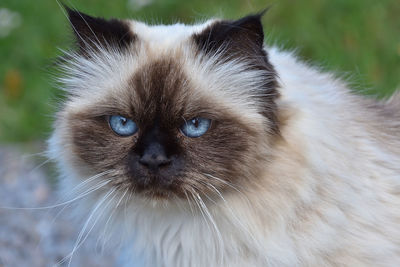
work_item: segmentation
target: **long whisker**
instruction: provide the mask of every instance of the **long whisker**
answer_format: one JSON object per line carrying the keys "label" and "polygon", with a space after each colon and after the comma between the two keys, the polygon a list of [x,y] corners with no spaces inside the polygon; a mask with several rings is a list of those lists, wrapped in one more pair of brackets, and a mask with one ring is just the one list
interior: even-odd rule
{"label": "long whisker", "polygon": [[192,216],[194,216],[194,212],[191,201],[185,189],[184,193],[188,202],[190,210],[191,210]]}
{"label": "long whisker", "polygon": [[195,194],[195,195],[207,216],[213,227],[217,236],[217,240],[219,245],[217,248],[219,248],[219,252],[220,256],[219,261],[220,259],[220,264],[218,265],[222,265],[223,263],[223,254],[224,248],[223,250],[224,244],[223,239],[218,227],[216,223],[204,202],[198,193]]}
{"label": "long whisker", "polygon": [[[108,179],[103,182],[98,184],[87,190],[81,194],[70,200],[52,205],[39,207],[0,207],[0,209],[17,210],[40,210],[51,209],[71,203],[86,196],[87,195],[99,189],[106,184],[112,181],[110,180],[112,179]],[[75,188],[80,187],[81,187],[89,182],[106,174],[110,172],[108,171],[107,171],[94,176],[88,179],[88,181],[85,181],[77,185],[74,189],[70,190],[72,191],[70,192],[75,191]],[[61,199],[58,200],[62,200],[62,197]]]}
{"label": "long whisker", "polygon": [[[78,195],[75,200],[72,199],[70,203],[65,203],[65,204],[60,211],[57,212],[57,213],[52,220],[49,227],[53,227],[52,226],[65,209],[69,207],[74,201],[79,199],[80,197],[84,197],[86,193],[87,195],[99,189],[103,186],[104,186],[109,183],[100,184],[102,183],[96,183],[98,184],[94,185],[83,192],[82,195]],[[99,174],[87,179],[92,181],[96,178],[101,177],[100,175],[107,173],[108,172],[104,172],[104,173]],[[43,241],[44,236],[42,236],[39,241],[37,245],[36,249],[40,249],[39,248],[40,243]],[[84,181],[74,188],[76,188],[79,186],[84,186],[82,185],[88,182],[86,181]],[[46,213],[45,217],[47,216],[51,209],[49,209]],[[73,190],[71,191],[76,191],[74,190]]]}
{"label": "long whisker", "polygon": [[128,213],[127,210],[127,205],[131,199],[133,195],[133,191],[131,190],[128,198],[125,199],[124,208],[124,223],[125,229],[128,229],[127,218],[128,217],[127,214]]}
{"label": "long whisker", "polygon": [[[94,192],[108,184],[112,180],[108,179],[106,181],[100,182],[87,189],[80,195],[76,196],[75,198],[59,204],[59,205],[63,204],[64,206],[61,210],[57,215],[55,219],[56,219],[59,214],[72,203],[77,200],[82,198]],[[67,203],[68,202],[70,203]]]}
{"label": "long whisker", "polygon": [[241,196],[243,196],[250,206],[250,202],[246,195],[241,191],[234,185],[233,184],[222,179],[212,175],[210,174],[204,173],[202,174],[208,177],[216,180],[228,186],[239,193],[240,193]]}
{"label": "long whisker", "polygon": [[41,151],[43,152],[32,153],[28,154],[28,153],[21,156],[21,159],[25,159],[34,157],[38,156],[39,157],[47,157],[47,152],[45,151]]}
{"label": "long whisker", "polygon": [[46,160],[35,167],[29,171],[28,175],[30,175],[34,172],[39,169],[43,166],[50,162],[52,159],[48,159]]}
{"label": "long whisker", "polygon": [[[82,191],[80,190],[83,189],[85,185],[99,178],[100,178],[106,174],[110,173],[111,172],[110,170],[98,174],[86,179],[85,180],[74,187],[63,197],[59,198],[57,202],[60,201],[67,201],[68,198],[66,198],[71,196],[76,192]],[[98,188],[96,187],[102,184],[100,181],[99,183],[98,183],[87,189],[83,192],[81,194],[90,193],[95,191],[96,190],[101,188],[102,187]],[[66,204],[61,211],[62,211],[72,203],[73,202]],[[75,198],[79,198],[80,197],[79,193]],[[59,215],[58,213],[56,217]]]}
{"label": "long whisker", "polygon": [[[70,255],[69,260],[68,267],[70,267],[74,253],[80,246],[82,246],[96,225],[98,221],[107,209],[107,208],[112,202],[116,195],[116,193],[107,203],[101,212],[94,221],[91,228],[89,230],[86,234],[84,238],[80,242],[79,236],[75,244],[73,251],[71,253],[71,257]],[[110,194],[111,196],[116,190],[116,188],[114,188]],[[84,232],[85,231],[81,232],[84,233]],[[89,220],[88,221],[89,223]]]}
{"label": "long whisker", "polygon": [[[192,186],[192,190],[189,190],[192,196],[195,203],[198,207],[201,214],[210,231],[216,232],[217,236],[217,240],[219,245],[217,247],[219,256],[219,260],[222,266],[223,258],[223,251],[222,246],[223,248],[223,242],[222,237],[219,230],[218,229],[215,222],[212,218],[206,206],[202,200],[200,196],[194,189],[193,184]],[[210,229],[212,228],[210,224],[211,223],[212,225],[214,230]]]}
{"label": "long whisker", "polygon": [[225,199],[222,194],[216,187],[211,184],[203,183],[207,186],[216,192],[217,194],[222,200],[235,221],[238,223],[242,230],[244,230],[248,236],[249,235],[252,239],[253,241],[257,243],[257,240],[251,231],[248,230],[248,226],[247,228],[243,223],[236,215]]}
{"label": "long whisker", "polygon": [[194,202],[197,206],[204,220],[204,221],[207,225],[210,231],[211,231],[211,228],[207,219],[201,206],[198,202],[199,201],[195,198],[195,194],[198,194],[193,190],[191,190],[189,191],[191,196],[194,201]]}
{"label": "long whisker", "polygon": [[[105,239],[106,232],[108,228],[108,225],[111,219],[121,203],[127,193],[128,193],[129,189],[130,188],[127,188],[120,198],[115,206],[112,211],[108,219],[107,220],[103,230],[100,236],[97,241],[100,241],[98,240],[103,239],[103,241],[101,249],[103,251],[105,246],[106,238]],[[96,243],[96,248],[97,246],[97,242]]]}
{"label": "long whisker", "polygon": [[239,193],[243,193],[240,190],[231,183],[228,182],[222,179],[212,175],[211,174],[203,173],[203,175],[208,176],[206,177],[212,178],[230,187],[236,191],[238,191]]}
{"label": "long whisker", "polygon": [[103,172],[102,172],[92,176],[86,179],[77,185],[72,188],[65,196],[66,197],[67,197],[78,191],[82,188],[87,184],[103,176],[112,172],[112,170],[108,170]]}
{"label": "long whisker", "polygon": [[0,209],[22,210],[40,210],[51,209],[65,205],[71,203],[84,197],[97,190],[101,188],[107,184],[111,182],[111,180],[107,180],[94,188],[88,191],[87,191],[80,195],[70,200],[60,203],[54,205],[39,207],[24,208],[18,207],[0,207]]}
{"label": "long whisker", "polygon": [[111,190],[100,199],[97,203],[97,204],[90,214],[83,227],[79,234],[74,246],[73,250],[66,256],[54,265],[57,266],[58,266],[62,264],[68,259],[70,259],[68,266],[70,264],[71,260],[72,257],[75,251],[80,247],[83,242],[80,242],[88,226],[88,225],[92,219],[92,218],[101,205],[105,202],[112,193],[115,192],[116,189],[115,188]]}
{"label": "long whisker", "polygon": [[[214,204],[217,205],[217,204],[211,197],[206,194],[207,193],[202,192],[203,195],[204,193],[204,196]],[[205,182],[200,180],[199,182],[207,187],[211,186]]]}

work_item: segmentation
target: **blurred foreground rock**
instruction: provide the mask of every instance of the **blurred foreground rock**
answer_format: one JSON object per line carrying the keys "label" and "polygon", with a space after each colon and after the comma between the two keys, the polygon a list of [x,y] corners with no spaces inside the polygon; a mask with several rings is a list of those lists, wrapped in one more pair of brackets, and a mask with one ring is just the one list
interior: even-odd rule
{"label": "blurred foreground rock", "polygon": [[[38,207],[56,204],[56,198],[43,170],[39,162],[33,162],[37,156],[24,155],[18,148],[0,146],[0,267],[21,267],[68,266],[68,261],[61,265],[55,265],[72,251],[81,226],[71,222],[67,215],[68,209],[64,211],[56,218],[59,209],[47,210],[30,210],[4,209],[4,207]],[[96,251],[97,239],[89,237],[82,246],[74,254],[71,266],[83,266],[87,267],[98,266],[115,266],[115,257],[105,252]],[[42,163],[47,159],[41,158]]]}

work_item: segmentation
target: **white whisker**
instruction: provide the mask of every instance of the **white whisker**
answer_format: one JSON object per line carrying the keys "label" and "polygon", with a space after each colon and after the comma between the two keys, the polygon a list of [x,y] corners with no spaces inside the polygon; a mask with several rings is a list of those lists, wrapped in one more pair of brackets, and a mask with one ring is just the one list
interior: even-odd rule
{"label": "white whisker", "polygon": [[80,183],[72,188],[65,196],[66,197],[71,195],[77,191],[78,191],[82,188],[87,184],[99,178],[103,177],[103,176],[112,172],[112,170],[108,170],[103,172],[102,172],[85,179]]}
{"label": "white whisker", "polygon": [[34,172],[39,169],[46,164],[52,160],[53,159],[48,159],[46,160],[35,167],[29,171],[28,175],[30,175]]}
{"label": "white whisker", "polygon": [[[70,263],[71,264],[74,252],[84,243],[89,236],[91,232],[94,228],[96,225],[98,221],[105,212],[107,209],[107,208],[112,202],[116,195],[114,195],[107,203],[101,212],[94,221],[91,228],[89,230],[81,241],[79,240],[79,236],[78,238],[75,245],[70,257],[69,256],[69,260],[68,267],[70,267]],[[116,188],[114,188],[110,194],[111,196],[116,190]],[[84,232],[85,231],[81,232],[84,233]],[[89,220],[88,221],[89,223]]]}
{"label": "white whisker", "polygon": [[[83,227],[79,234],[74,246],[73,250],[66,256],[54,265],[57,266],[63,264],[68,258],[69,260],[68,266],[70,266],[71,261],[74,253],[83,243],[87,238],[91,231],[94,227],[98,219],[101,217],[102,213],[98,216],[90,229],[83,239],[82,241],[82,238],[87,228],[93,217],[96,212],[100,207],[108,198],[110,195],[114,193],[116,189],[115,188],[111,190],[100,199],[97,203],[97,204],[90,214]],[[104,208],[103,211],[104,213]]]}
{"label": "white whisker", "polygon": [[204,220],[204,221],[207,225],[210,231],[211,231],[211,228],[207,219],[201,206],[198,202],[198,201],[195,197],[196,192],[192,191],[188,191],[190,192],[195,204],[196,204]]}
{"label": "white whisker", "polygon": [[253,234],[253,233],[248,230],[248,227],[245,226],[242,221],[238,218],[221,193],[216,187],[211,184],[206,184],[205,182],[205,184],[214,190],[217,194],[223,201],[226,207],[235,221],[238,223],[242,230],[246,232],[246,234],[250,236],[255,243],[257,243],[257,240]]}
{"label": "white whisker", "polygon": [[217,236],[217,240],[218,244],[217,248],[220,255],[219,260],[220,260],[219,265],[222,266],[223,264],[223,258],[224,244],[222,236],[216,223],[204,202],[198,193],[194,194],[197,198],[204,211],[212,225],[214,229]]}
{"label": "white whisker", "polygon": [[236,186],[229,182],[217,177],[210,174],[204,173],[202,174],[208,177],[216,180],[228,186],[239,193],[240,193],[240,195],[244,197],[244,198],[248,203],[250,206],[250,202],[246,195],[236,187]]}
{"label": "white whisker", "polygon": [[96,247],[98,246],[97,242],[101,239],[103,239],[103,242],[101,248],[102,252],[104,250],[106,239],[105,235],[108,228],[108,224],[109,224],[111,219],[119,206],[127,193],[128,193],[129,188],[127,188],[120,198],[115,206],[112,211],[108,219],[107,220],[103,230],[96,243]]}
{"label": "white whisker", "polygon": [[109,183],[112,180],[109,180],[102,183],[98,186],[92,189],[88,192],[85,192],[85,193],[78,196],[73,199],[60,203],[54,205],[39,207],[32,207],[28,208],[18,207],[0,207],[0,209],[20,210],[40,210],[51,209],[65,205],[73,202],[80,199],[97,190]]}
{"label": "white whisker", "polygon": [[194,216],[194,212],[191,201],[185,189],[184,193],[188,202],[190,210],[191,210],[192,216]]}

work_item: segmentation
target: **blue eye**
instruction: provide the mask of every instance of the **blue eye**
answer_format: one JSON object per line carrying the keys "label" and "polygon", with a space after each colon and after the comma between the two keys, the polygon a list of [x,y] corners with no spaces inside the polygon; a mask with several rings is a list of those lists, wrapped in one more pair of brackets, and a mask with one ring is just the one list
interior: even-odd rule
{"label": "blue eye", "polygon": [[199,137],[206,133],[208,130],[211,124],[211,120],[210,119],[202,118],[193,118],[193,119],[186,121],[185,122],[180,128],[183,134],[189,137],[194,138]]}
{"label": "blue eye", "polygon": [[121,136],[130,136],[134,134],[138,131],[138,127],[136,123],[133,121],[122,116],[116,115],[111,115],[113,116],[109,116],[109,124],[113,131],[117,134]]}

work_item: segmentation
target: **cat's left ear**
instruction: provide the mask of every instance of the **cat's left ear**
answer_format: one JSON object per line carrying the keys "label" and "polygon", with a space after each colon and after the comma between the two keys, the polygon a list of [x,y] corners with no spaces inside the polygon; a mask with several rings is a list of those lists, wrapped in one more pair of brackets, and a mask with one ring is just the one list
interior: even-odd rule
{"label": "cat's left ear", "polygon": [[267,10],[265,10],[257,14],[250,15],[235,21],[217,21],[201,32],[194,35],[193,38],[198,47],[207,54],[222,53],[230,57],[242,56],[245,57],[250,57],[263,51],[264,34],[261,19]]}
{"label": "cat's left ear", "polygon": [[200,32],[193,35],[193,40],[198,50],[203,53],[199,54],[216,58],[223,63],[227,61],[238,59],[241,62],[248,62],[248,69],[254,69],[264,71],[264,75],[259,75],[264,80],[263,85],[260,85],[260,95],[258,96],[264,108],[260,111],[270,122],[270,130],[275,133],[279,133],[279,125],[277,117],[277,108],[275,100],[279,95],[277,90],[278,86],[276,71],[268,59],[267,51],[264,50],[264,34],[261,19],[264,14],[267,10],[254,15],[250,15],[235,21],[216,21]]}
{"label": "cat's left ear", "polygon": [[83,13],[65,6],[65,8],[68,14],[69,21],[74,32],[79,48],[83,52],[88,52],[88,50],[95,51],[101,48],[109,49],[112,48],[117,48],[122,49],[130,45],[135,39],[135,35],[130,29],[128,24],[122,20],[112,19],[108,20],[103,18],[92,17]]}

